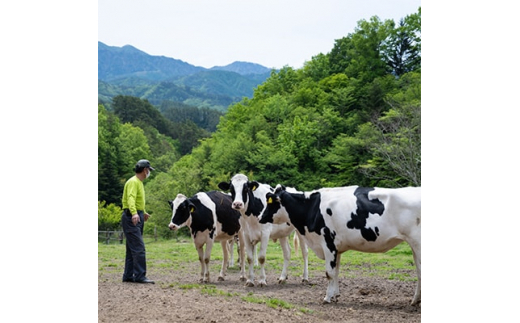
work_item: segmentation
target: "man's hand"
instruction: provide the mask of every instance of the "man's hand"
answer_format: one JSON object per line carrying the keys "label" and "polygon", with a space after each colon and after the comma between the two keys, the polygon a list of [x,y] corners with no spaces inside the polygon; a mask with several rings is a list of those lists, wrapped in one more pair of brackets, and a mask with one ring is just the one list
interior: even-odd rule
{"label": "man's hand", "polygon": [[144,221],[146,222],[150,216],[148,213],[144,213]]}
{"label": "man's hand", "polygon": [[132,222],[134,225],[135,226],[140,222],[140,218],[138,214],[137,213],[133,215],[132,218]]}

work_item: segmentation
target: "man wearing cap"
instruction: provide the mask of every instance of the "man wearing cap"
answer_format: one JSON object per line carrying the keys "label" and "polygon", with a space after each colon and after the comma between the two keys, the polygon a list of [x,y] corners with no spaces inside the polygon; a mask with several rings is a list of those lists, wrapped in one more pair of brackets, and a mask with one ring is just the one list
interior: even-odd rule
{"label": "man wearing cap", "polygon": [[150,215],[145,211],[145,194],[143,180],[149,177],[150,173],[154,169],[146,158],[138,161],[134,169],[136,175],[128,179],[125,183],[122,200],[123,211],[121,223],[126,239],[126,251],[125,266],[123,276],[123,282],[149,283],[154,284],[154,281],[146,278],[146,257],[144,241],[142,237],[144,225],[144,221],[147,221]]}

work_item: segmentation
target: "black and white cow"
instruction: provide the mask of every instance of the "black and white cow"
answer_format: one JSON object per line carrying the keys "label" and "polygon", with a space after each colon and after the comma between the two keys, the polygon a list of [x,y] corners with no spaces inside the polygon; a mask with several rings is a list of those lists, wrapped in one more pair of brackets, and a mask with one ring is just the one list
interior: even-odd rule
{"label": "black and white cow", "polygon": [[[223,253],[223,261],[218,280],[223,281],[227,271],[229,256],[228,241],[232,241],[237,235],[239,239],[243,239],[243,233],[240,223],[240,213],[231,208],[232,197],[219,191],[212,191],[208,192],[200,192],[189,198],[182,194],[178,194],[174,201],[168,201],[172,209],[172,217],[169,227],[172,230],[177,230],[186,224],[190,229],[192,238],[195,246],[198,253],[201,266],[201,276],[200,281],[206,283],[210,282],[209,265],[212,247],[214,242],[221,242]],[[240,280],[245,280],[245,273],[244,252],[242,247],[240,253]],[[207,246],[204,252],[204,245]]]}
{"label": "black and white cow", "polygon": [[341,254],[348,250],[376,253],[388,251],[404,241],[411,246],[418,276],[418,280],[412,305],[419,303],[421,299],[421,187],[411,187],[390,189],[386,188],[367,188],[356,186],[320,189],[309,192],[289,192],[279,184],[273,193],[267,193],[267,206],[260,218],[260,223],[290,223],[295,226],[307,244],[326,265],[326,275],[329,281],[324,303],[335,302],[340,294],[338,279]]}
{"label": "black and white cow", "polygon": [[[260,242],[260,248],[258,252],[258,260],[260,267],[260,275],[258,283],[261,287],[267,285],[264,265],[265,263],[267,248],[269,239],[275,241],[279,240],[282,249],[284,260],[282,272],[278,280],[279,283],[284,283],[287,279],[287,271],[290,260],[290,247],[288,238],[295,229],[290,223],[276,224],[259,224],[258,217],[266,205],[266,194],[274,191],[271,186],[253,181],[249,181],[247,176],[243,174],[237,174],[232,177],[230,182],[222,182],[218,184],[219,188],[225,191],[230,190],[233,199],[232,208],[241,212],[241,222],[244,232],[244,245],[247,256],[247,261],[249,268],[246,285],[250,287],[254,286],[254,272],[253,259],[256,244]],[[302,282],[308,283],[308,250],[306,244],[300,243],[304,264]]]}

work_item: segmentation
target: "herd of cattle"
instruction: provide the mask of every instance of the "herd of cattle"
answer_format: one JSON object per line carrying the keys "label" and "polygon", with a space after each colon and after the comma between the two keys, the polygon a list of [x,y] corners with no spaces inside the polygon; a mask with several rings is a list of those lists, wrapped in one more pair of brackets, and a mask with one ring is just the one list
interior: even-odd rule
{"label": "herd of cattle", "polygon": [[[412,305],[418,304],[421,300],[421,187],[393,188],[369,188],[354,186],[321,189],[305,192],[279,185],[274,188],[267,184],[251,181],[244,174],[237,174],[228,182],[220,182],[217,187],[231,194],[218,191],[200,192],[189,198],[181,194],[169,202],[173,211],[169,229],[176,230],[187,224],[198,254],[201,266],[201,282],[209,282],[209,263],[213,242],[222,243],[223,261],[218,280],[224,280],[230,259],[229,243],[238,238],[239,244],[240,280],[246,281],[246,286],[255,286],[254,263],[257,259],[261,270],[257,281],[259,286],[266,286],[265,262],[268,240],[280,241],[284,259],[282,272],[278,280],[280,284],[286,280],[290,257],[289,236],[294,232],[299,241],[303,259],[303,269],[302,282],[308,282],[308,248],[314,251],[318,258],[325,260],[326,276],[329,282],[323,303],[332,303],[340,295],[338,278],[341,254],[348,250],[367,252],[386,252],[405,240],[412,249],[418,279]],[[248,273],[244,272],[247,259]],[[260,242],[257,258],[255,252]]]}

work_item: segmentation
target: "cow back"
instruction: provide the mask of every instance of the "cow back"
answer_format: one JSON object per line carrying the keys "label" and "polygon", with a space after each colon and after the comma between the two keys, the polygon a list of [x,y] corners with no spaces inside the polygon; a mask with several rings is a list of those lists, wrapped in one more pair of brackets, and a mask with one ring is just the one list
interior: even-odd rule
{"label": "cow back", "polygon": [[215,203],[215,207],[217,220],[222,226],[222,232],[227,234],[231,236],[235,235],[240,229],[240,224],[239,220],[241,215],[239,211],[232,209],[232,199],[230,195],[223,193],[219,191],[211,191],[207,193],[208,197]]}

